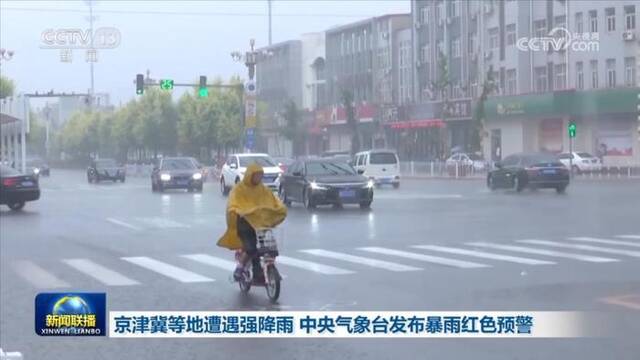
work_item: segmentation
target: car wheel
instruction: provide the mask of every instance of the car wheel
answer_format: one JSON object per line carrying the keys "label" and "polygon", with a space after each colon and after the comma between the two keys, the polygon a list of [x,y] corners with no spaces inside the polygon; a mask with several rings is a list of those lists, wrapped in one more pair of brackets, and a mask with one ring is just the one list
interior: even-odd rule
{"label": "car wheel", "polygon": [[225,178],[221,178],[220,183],[221,194],[224,196],[227,196],[229,194],[229,190],[226,186],[224,179]]}
{"label": "car wheel", "polygon": [[235,184],[238,184],[240,182],[240,178],[238,176],[235,180]]}
{"label": "car wheel", "polygon": [[316,205],[308,194],[309,190],[305,190],[303,194],[303,203],[305,207],[306,208],[310,210],[313,209],[315,209]]}
{"label": "car wheel", "polygon": [[399,182],[397,183],[393,183],[393,188],[398,189],[400,187],[400,183]]}
{"label": "car wheel", "polygon": [[125,183],[125,177],[123,177],[119,180],[123,183]]}
{"label": "car wheel", "polygon": [[161,183],[157,185],[157,191],[160,192],[164,192],[164,188],[162,184]]}
{"label": "car wheel", "polygon": [[22,210],[25,204],[25,202],[16,202],[12,203],[9,203],[8,206],[11,210],[16,211]]}
{"label": "car wheel", "polygon": [[564,194],[566,191],[567,185],[562,185],[557,187],[556,188],[556,192],[559,194]]}
{"label": "car wheel", "polygon": [[278,194],[280,199],[286,206],[290,206],[291,205],[291,201],[288,200],[286,193],[283,187],[281,186],[279,189]]}
{"label": "car wheel", "polygon": [[196,188],[196,190],[197,192],[202,193],[203,191],[203,187],[202,185]]}
{"label": "car wheel", "polygon": [[93,181],[92,182],[92,178],[89,174],[87,177],[88,184],[89,183],[90,185]]}
{"label": "car wheel", "polygon": [[492,191],[496,190],[496,188],[493,177],[491,175],[487,177],[487,187]]}
{"label": "car wheel", "polygon": [[513,188],[516,192],[520,192],[523,190],[523,186],[521,180],[520,181],[520,176],[516,175],[515,174],[513,181]]}
{"label": "car wheel", "polygon": [[361,209],[370,209],[371,207],[372,201],[367,201],[365,202],[361,202],[359,205]]}
{"label": "car wheel", "polygon": [[151,185],[152,192],[156,192],[157,191],[157,187],[155,183],[152,180]]}
{"label": "car wheel", "polygon": [[582,172],[578,166],[577,165],[573,165],[572,168],[573,173],[577,174],[578,175],[582,174]]}
{"label": "car wheel", "polygon": [[189,187],[188,186],[187,191],[191,193],[192,191],[193,193],[194,189],[193,187]]}

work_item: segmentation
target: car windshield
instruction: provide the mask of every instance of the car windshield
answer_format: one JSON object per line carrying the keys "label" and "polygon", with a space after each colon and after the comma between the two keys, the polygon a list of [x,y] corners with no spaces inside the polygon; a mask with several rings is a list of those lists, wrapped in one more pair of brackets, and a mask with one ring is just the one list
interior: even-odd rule
{"label": "car windshield", "polygon": [[594,157],[590,154],[586,152],[578,152],[577,155],[582,158],[592,158]]}
{"label": "car windshield", "polygon": [[40,159],[28,159],[26,162],[27,166],[41,166],[45,163]]}
{"label": "car windshield", "polygon": [[99,160],[96,160],[96,167],[117,167],[117,163],[112,159],[103,159]]}
{"label": "car windshield", "polygon": [[3,177],[20,175],[20,172],[8,166],[2,165],[0,165],[0,176]]}
{"label": "car windshield", "polygon": [[356,173],[354,169],[349,164],[338,162],[310,162],[306,164],[306,174],[311,176],[332,175],[355,175]]}
{"label": "car windshield", "polygon": [[482,157],[476,154],[468,154],[469,159],[475,161],[482,161],[483,159]]}
{"label": "car windshield", "polygon": [[162,165],[162,170],[188,170],[197,169],[192,159],[184,158],[182,159],[167,159],[163,160]]}
{"label": "car windshield", "polygon": [[241,156],[239,157],[240,163],[240,167],[246,167],[251,164],[253,163],[257,163],[259,165],[263,167],[272,167],[277,166],[275,162],[269,157],[263,156]]}
{"label": "car windshield", "polygon": [[551,164],[556,165],[558,164],[558,160],[557,156],[550,154],[538,154],[534,155],[527,155],[523,156],[522,161],[523,166],[530,166],[544,164]]}
{"label": "car windshield", "polygon": [[395,164],[397,163],[397,159],[395,154],[393,153],[371,153],[369,163],[372,164]]}

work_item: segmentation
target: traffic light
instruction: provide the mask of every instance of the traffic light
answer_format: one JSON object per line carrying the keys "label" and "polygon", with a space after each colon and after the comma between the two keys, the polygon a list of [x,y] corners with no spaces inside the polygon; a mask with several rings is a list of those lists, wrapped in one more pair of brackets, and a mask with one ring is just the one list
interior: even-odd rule
{"label": "traffic light", "polygon": [[568,133],[570,138],[574,138],[576,137],[576,133],[577,127],[575,123],[574,122],[570,122],[568,126]]}
{"label": "traffic light", "polygon": [[163,90],[172,90],[174,86],[174,81],[171,79],[161,79],[160,82],[160,88]]}
{"label": "traffic light", "polygon": [[206,76],[200,76],[199,87],[199,91],[198,93],[200,97],[208,97],[207,78]]}
{"label": "traffic light", "polygon": [[137,74],[136,77],[136,94],[138,95],[142,95],[144,91],[144,75],[142,74]]}

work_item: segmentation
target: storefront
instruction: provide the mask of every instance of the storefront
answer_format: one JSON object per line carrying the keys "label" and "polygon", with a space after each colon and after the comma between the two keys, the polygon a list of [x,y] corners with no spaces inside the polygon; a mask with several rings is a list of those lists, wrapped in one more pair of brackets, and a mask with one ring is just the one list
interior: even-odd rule
{"label": "storefront", "polygon": [[574,151],[585,151],[602,158],[605,165],[615,166],[640,163],[640,151],[638,139],[637,102],[638,88],[620,88],[589,91],[561,91],[552,93],[515,96],[495,97],[488,99],[486,105],[486,128],[488,137],[483,142],[485,154],[491,159],[496,160],[513,153],[543,151],[556,153],[569,151],[569,140],[567,127],[570,122],[576,122],[577,134],[573,144]]}

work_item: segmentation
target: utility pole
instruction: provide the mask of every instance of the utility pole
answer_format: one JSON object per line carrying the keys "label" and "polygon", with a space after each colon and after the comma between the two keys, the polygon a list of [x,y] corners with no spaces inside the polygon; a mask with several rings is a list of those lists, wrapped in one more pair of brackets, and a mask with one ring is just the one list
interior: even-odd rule
{"label": "utility pole", "polygon": [[[94,46],[94,27],[93,4],[93,0],[86,0],[89,7],[90,17],[89,16],[90,30],[90,47],[92,52],[95,51]],[[90,97],[89,105],[90,109],[93,109],[93,104],[95,91],[94,86],[94,62],[90,60],[90,85],[91,85],[89,93],[89,99]]]}
{"label": "utility pole", "polygon": [[268,45],[271,46],[272,44],[272,0],[267,0],[268,2]]}

